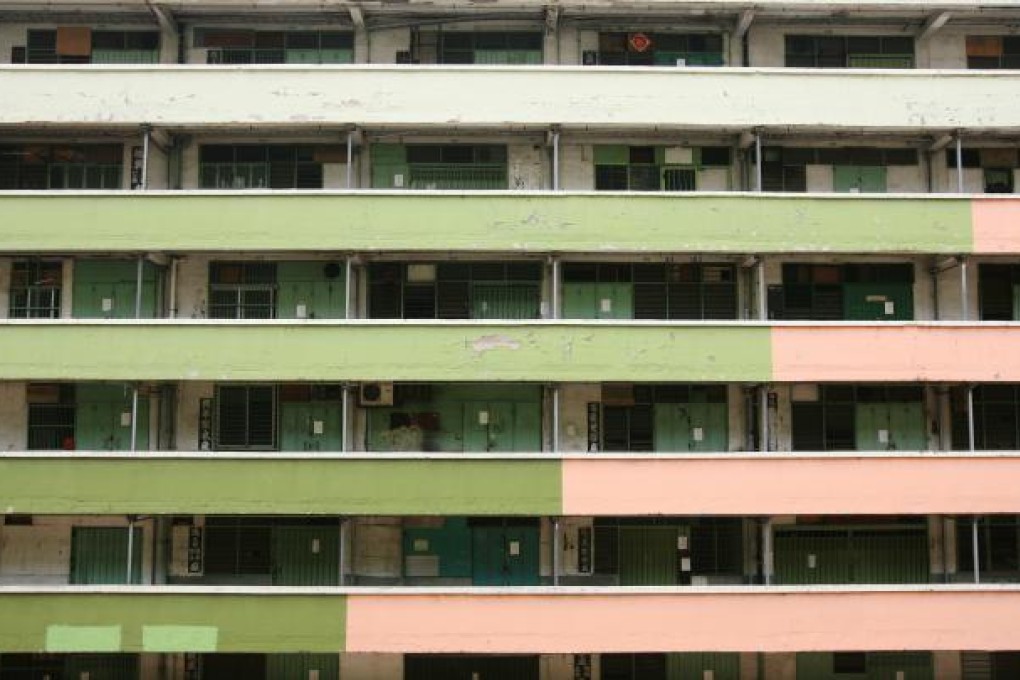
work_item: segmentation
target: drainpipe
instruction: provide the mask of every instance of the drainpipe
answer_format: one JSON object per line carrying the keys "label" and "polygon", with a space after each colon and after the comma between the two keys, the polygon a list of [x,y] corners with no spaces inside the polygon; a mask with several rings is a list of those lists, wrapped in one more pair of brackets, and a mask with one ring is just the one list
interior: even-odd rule
{"label": "drainpipe", "polygon": [[964,193],[964,182],[962,162],[962,138],[958,131],[955,137],[955,153],[957,182],[957,193]]}
{"label": "drainpipe", "polygon": [[341,452],[347,452],[349,448],[348,439],[350,435],[351,424],[350,421],[350,386],[343,384],[341,394],[341,406],[342,430],[340,448]]}
{"label": "drainpipe", "polygon": [[353,164],[352,160],[353,156],[354,140],[355,131],[353,129],[347,133],[346,146],[346,188],[349,189],[353,188]]}
{"label": "drainpipe", "polygon": [[126,563],[127,571],[126,584],[132,584],[133,566],[133,542],[134,538],[133,534],[134,524],[134,517],[130,515],[128,517],[127,552],[127,558]]}
{"label": "drainpipe", "polygon": [[760,432],[759,451],[764,453],[769,451],[769,434],[768,411],[768,385],[764,384],[760,386],[759,394],[760,404]]}
{"label": "drainpipe", "polygon": [[347,518],[340,517],[339,557],[338,578],[338,586],[345,586],[345,569],[344,569],[346,553],[347,525]]}
{"label": "drainpipe", "polygon": [[551,135],[552,149],[552,191],[560,191],[560,132],[554,130]]}
{"label": "drainpipe", "polygon": [[969,320],[969,297],[968,274],[968,259],[964,256],[960,256],[960,263],[961,291],[961,314],[964,321]]}
{"label": "drainpipe", "polygon": [[560,536],[560,518],[553,518],[552,522],[553,530],[553,558],[552,562],[553,580],[553,586],[560,586],[560,547],[561,543]]}
{"label": "drainpipe", "polygon": [[353,318],[352,292],[353,282],[353,257],[347,256],[345,264],[345,319],[349,319]]}
{"label": "drainpipe", "polygon": [[976,584],[980,583],[980,562],[978,516],[975,514],[972,518],[972,545],[973,567],[973,579]]}
{"label": "drainpipe", "polygon": [[758,313],[758,318],[763,321],[767,320],[767,293],[766,280],[765,263],[763,258],[760,257],[756,266],[757,280],[757,291]]}
{"label": "drainpipe", "polygon": [[171,257],[170,262],[170,277],[169,318],[177,318],[177,295],[178,261],[178,257]]}
{"label": "drainpipe", "polygon": [[931,277],[932,289],[933,315],[933,319],[937,321],[940,320],[940,313],[939,306],[940,302],[939,287],[939,275],[940,273],[937,261],[936,264],[930,268],[929,272]]}
{"label": "drainpipe", "polygon": [[[130,450],[133,452],[137,450],[138,421],[139,407],[139,390],[136,382],[133,386],[132,396],[131,417]],[[144,267],[144,258],[139,256],[137,262],[134,319],[141,319],[143,277]]]}
{"label": "drainpipe", "polygon": [[143,125],[143,148],[142,157],[141,180],[141,188],[143,191],[148,189],[148,170],[151,129],[150,125]]}
{"label": "drainpipe", "polygon": [[974,390],[973,385],[967,385],[967,405],[968,427],[968,450],[972,453],[976,451],[976,437],[974,413],[974,409],[973,394]]}
{"label": "drainpipe", "polygon": [[772,535],[771,518],[766,518],[762,525],[762,569],[765,586],[771,585],[772,577]]}
{"label": "drainpipe", "polygon": [[559,453],[560,425],[560,385],[557,384],[552,386],[552,436],[551,449],[552,453]]}
{"label": "drainpipe", "polygon": [[551,292],[551,318],[556,319],[561,318],[561,304],[560,297],[561,285],[560,262],[558,258],[554,256],[551,259]]}
{"label": "drainpipe", "polygon": [[755,190],[757,192],[763,192],[763,171],[762,167],[763,163],[762,152],[762,142],[760,132],[755,131],[755,153],[756,157],[755,170],[756,177]]}

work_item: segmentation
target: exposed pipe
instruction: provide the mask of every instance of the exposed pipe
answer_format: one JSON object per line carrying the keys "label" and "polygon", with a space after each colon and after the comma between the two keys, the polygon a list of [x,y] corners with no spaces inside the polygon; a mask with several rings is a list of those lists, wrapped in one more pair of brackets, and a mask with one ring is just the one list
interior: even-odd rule
{"label": "exposed pipe", "polygon": [[338,579],[338,586],[345,586],[345,564],[346,550],[347,528],[347,519],[343,517],[340,518],[339,556]]}
{"label": "exposed pipe", "polygon": [[352,299],[353,275],[353,257],[347,257],[345,264],[345,306],[344,311],[345,315],[344,319],[351,319],[353,310]]}
{"label": "exposed pipe", "polygon": [[939,306],[940,302],[939,287],[939,276],[940,272],[937,265],[931,268],[930,272],[932,287],[933,319],[937,321],[940,320],[940,311]]}
{"label": "exposed pipe", "polygon": [[342,429],[341,434],[340,447],[341,452],[347,452],[349,448],[348,439],[351,427],[350,420],[350,387],[346,384],[342,386],[341,397],[341,417],[342,421],[341,426]]}
{"label": "exposed pipe", "polygon": [[772,580],[772,531],[770,518],[766,518],[762,525],[762,568],[764,583],[766,585],[770,585]]}
{"label": "exposed pipe", "polygon": [[755,189],[756,192],[763,192],[763,170],[762,145],[761,134],[756,131],[755,134],[755,154],[756,158],[755,169],[756,178]]}
{"label": "exposed pipe", "polygon": [[764,384],[760,386],[760,393],[759,397],[760,403],[760,435],[759,448],[760,452],[768,452],[769,448],[769,434],[768,411],[768,386]]}
{"label": "exposed pipe", "polygon": [[963,164],[962,153],[962,140],[961,136],[958,132],[955,137],[955,153],[956,163],[957,185],[957,193],[964,193],[964,180],[962,162]]}
{"label": "exposed pipe", "polygon": [[348,131],[346,142],[346,188],[349,189],[353,188],[353,164],[354,130]]}
{"label": "exposed pipe", "polygon": [[143,191],[148,189],[148,168],[151,130],[151,126],[145,125],[143,128],[143,142],[142,163],[140,183],[140,187]]}
{"label": "exposed pipe", "polygon": [[142,306],[142,297],[144,266],[144,256],[139,256],[137,260],[136,273],[135,308],[134,309],[134,318],[139,319],[141,318]]}
{"label": "exposed pipe", "polygon": [[552,191],[560,191],[560,135],[559,131],[553,131],[551,136],[552,138]]}
{"label": "exposed pipe", "polygon": [[961,293],[961,316],[964,321],[969,320],[969,296],[968,273],[968,261],[966,257],[961,256],[960,261]]}
{"label": "exposed pipe", "polygon": [[974,583],[980,583],[980,561],[978,515],[972,516],[972,545],[973,567],[973,577]]}
{"label": "exposed pipe", "polygon": [[551,318],[556,319],[561,318],[561,301],[560,299],[561,285],[560,263],[558,257],[552,257],[551,288]]}
{"label": "exposed pipe", "polygon": [[767,318],[767,294],[765,264],[764,259],[760,258],[756,266],[757,280],[757,287],[758,319],[765,321]]}
{"label": "exposed pipe", "polygon": [[137,383],[133,387],[132,396],[130,442],[130,451],[134,453],[137,449],[138,427],[139,401],[139,389]]}
{"label": "exposed pipe", "polygon": [[974,411],[973,393],[974,391],[973,385],[967,385],[967,406],[968,428],[968,450],[973,453],[976,449],[976,437]]}
{"label": "exposed pipe", "polygon": [[552,388],[552,436],[551,449],[553,453],[559,453],[560,427],[560,385],[554,385]]}
{"label": "exposed pipe", "polygon": [[177,257],[170,258],[170,282],[169,305],[169,318],[177,318],[177,292],[178,266],[179,262]]}
{"label": "exposed pipe", "polygon": [[552,522],[553,526],[553,558],[552,562],[553,580],[553,586],[560,586],[560,522],[559,518],[554,518]]}
{"label": "exposed pipe", "polygon": [[133,569],[133,545],[134,537],[133,533],[134,529],[134,520],[132,516],[128,516],[127,552],[126,564],[127,568],[126,583],[130,584],[132,583]]}

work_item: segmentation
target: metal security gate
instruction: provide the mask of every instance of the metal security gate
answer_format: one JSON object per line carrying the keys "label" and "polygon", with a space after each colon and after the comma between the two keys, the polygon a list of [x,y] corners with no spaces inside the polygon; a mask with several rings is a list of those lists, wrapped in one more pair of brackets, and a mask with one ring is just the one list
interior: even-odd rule
{"label": "metal security gate", "polygon": [[308,680],[313,677],[322,680],[339,680],[339,654],[269,654],[266,658],[266,680]]}
{"label": "metal security gate", "polygon": [[678,563],[677,550],[679,531],[676,526],[620,526],[619,531],[619,582],[621,586],[644,585],[669,585],[678,583]]}
{"label": "metal security gate", "polygon": [[139,676],[139,656],[131,654],[73,654],[66,658],[64,669],[64,677],[68,680],[80,680],[84,678],[91,680],[137,680]]}
{"label": "metal security gate", "polygon": [[273,585],[296,586],[329,586],[338,585],[339,563],[340,558],[339,545],[339,526],[274,526],[272,530],[273,578]]}
{"label": "metal security gate", "polygon": [[798,653],[796,658],[797,680],[934,680],[932,655],[928,652],[862,652],[860,653]]}
{"label": "metal security gate", "polygon": [[[128,527],[72,527],[70,584],[127,584]],[[143,532],[137,526],[132,532],[131,584],[141,583],[142,561],[142,542]]]}
{"label": "metal security gate", "polygon": [[929,579],[929,561],[926,526],[919,525],[907,527],[858,527],[848,528],[826,527],[790,527],[776,530],[774,540],[775,577],[779,584],[879,584],[926,583]]}

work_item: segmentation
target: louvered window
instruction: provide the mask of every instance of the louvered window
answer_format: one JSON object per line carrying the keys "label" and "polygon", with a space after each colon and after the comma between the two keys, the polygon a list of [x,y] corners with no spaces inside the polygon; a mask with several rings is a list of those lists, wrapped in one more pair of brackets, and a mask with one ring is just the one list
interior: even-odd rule
{"label": "louvered window", "polygon": [[215,440],[217,449],[251,449],[270,450],[276,448],[277,416],[277,399],[276,388],[272,386],[218,386],[216,392],[216,407]]}

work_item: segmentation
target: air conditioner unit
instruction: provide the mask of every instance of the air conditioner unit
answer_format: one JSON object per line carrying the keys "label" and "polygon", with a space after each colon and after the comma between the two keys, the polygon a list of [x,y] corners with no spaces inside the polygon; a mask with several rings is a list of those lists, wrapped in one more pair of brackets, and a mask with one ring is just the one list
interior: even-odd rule
{"label": "air conditioner unit", "polygon": [[387,382],[371,382],[361,384],[359,390],[359,405],[365,407],[393,406],[394,401],[394,392],[393,383]]}

